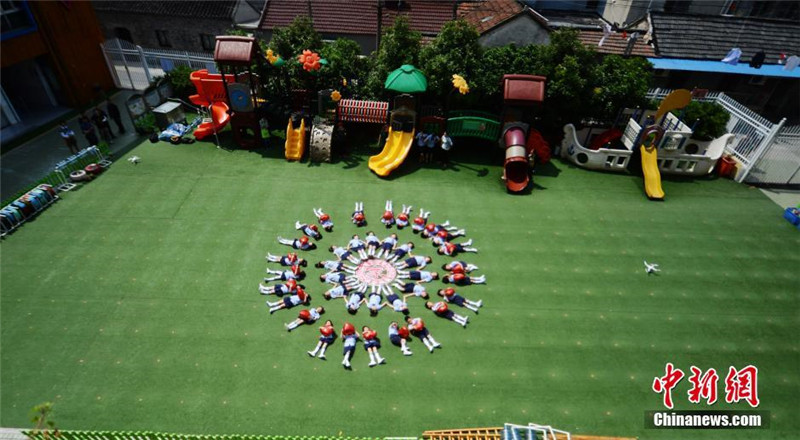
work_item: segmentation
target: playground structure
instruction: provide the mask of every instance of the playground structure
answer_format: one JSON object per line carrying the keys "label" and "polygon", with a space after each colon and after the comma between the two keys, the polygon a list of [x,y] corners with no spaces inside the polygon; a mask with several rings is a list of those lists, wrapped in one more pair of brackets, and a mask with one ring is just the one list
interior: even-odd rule
{"label": "playground structure", "polygon": [[405,160],[410,150],[413,143],[415,134],[414,121],[416,113],[404,107],[392,112],[390,125],[386,141],[382,152],[375,156],[370,157],[368,164],[370,169],[378,175],[385,178]]}
{"label": "playground structure", "polygon": [[299,118],[300,120],[299,126],[295,129],[292,119],[289,120],[286,133],[285,150],[285,156],[287,160],[293,161],[297,161],[301,160],[305,152],[306,136],[305,118]]}
{"label": "playground structure", "polygon": [[198,93],[189,97],[191,102],[207,111],[208,115],[194,132],[195,138],[199,140],[218,133],[230,124],[236,145],[246,148],[253,148],[262,145],[261,122],[263,115],[263,100],[258,99],[259,86],[258,75],[251,71],[253,63],[261,65],[260,51],[253,37],[225,36],[217,36],[214,59],[222,73],[217,74],[209,73],[206,68],[191,73],[190,78]]}
{"label": "playground structure", "polygon": [[463,110],[449,112],[447,120],[446,130],[449,136],[454,137],[468,137],[486,140],[494,142],[500,137],[500,122],[498,116],[487,112]]}
{"label": "playground structure", "polygon": [[[402,93],[395,97],[391,113],[387,102],[338,99],[335,112],[331,112],[323,103],[333,91],[319,91],[317,118],[311,119],[310,91],[292,91],[294,114],[287,124],[285,154],[286,160],[301,161],[307,149],[315,161],[330,161],[335,132],[346,123],[390,124],[382,151],[368,160],[368,167],[380,177],[386,177],[403,163],[413,146],[417,120],[415,99],[410,93],[424,92],[428,83],[421,71],[405,64],[388,75],[385,88]],[[261,121],[267,116],[266,100],[258,98],[261,86],[252,66],[256,63],[259,72],[264,58],[253,37],[218,36],[214,56],[221,73],[213,75],[204,69],[192,72],[191,79],[198,92],[189,98],[193,103],[206,109],[210,117],[202,123],[194,133],[197,140],[218,133],[229,124],[232,129],[235,142],[242,147],[251,148],[262,144]],[[504,109],[502,118],[488,113],[469,111],[451,112],[444,125],[435,125],[434,135],[440,136],[446,131],[450,137],[470,137],[492,141],[501,139],[500,146],[505,149],[504,174],[507,190],[513,193],[523,192],[530,184],[532,167],[537,156],[545,163],[549,158],[549,147],[538,132],[522,121],[529,110],[539,107],[544,97],[544,77],[528,75],[505,75],[503,79]]]}
{"label": "playground structure", "polygon": [[[209,74],[205,68],[191,73],[190,78],[198,93],[194,95],[189,96],[190,101],[194,104],[208,110],[210,118],[202,122],[193,133],[196,139],[201,140],[224,129],[230,121],[229,107],[226,102],[226,95],[221,74]],[[233,75],[227,75],[228,81],[233,81]]]}
{"label": "playground structure", "polygon": [[254,62],[261,67],[263,58],[254,37],[228,36],[217,36],[214,55],[214,59],[220,70],[224,93],[234,139],[235,143],[244,148],[253,148],[263,144],[260,121],[263,116],[260,106],[257,105],[259,88],[258,77],[254,72],[250,71]]}
{"label": "playground structure", "polygon": [[528,118],[523,117],[526,110],[536,108],[541,105],[544,97],[545,78],[540,76],[526,75],[503,75],[504,119],[505,124],[501,144],[505,149],[504,174],[507,190],[512,193],[518,193],[524,191],[530,184],[531,170],[535,163],[536,152],[548,150],[540,133],[527,124],[518,122]]}
{"label": "playground structure", "polygon": [[[645,189],[649,198],[657,200],[664,198],[660,183],[660,174],[692,176],[703,176],[711,173],[727,146],[733,142],[734,135],[728,134],[708,142],[692,140],[693,131],[682,119],[680,115],[676,116],[668,110],[654,113],[637,110],[625,109],[621,114],[621,119],[628,118],[624,131],[612,127],[576,129],[573,124],[564,125],[564,137],[560,150],[560,156],[583,168],[619,172],[626,172],[632,168],[631,162],[636,146],[640,147],[642,171],[645,182]],[[683,91],[679,96],[682,100],[672,110],[684,107],[687,103],[687,91]]]}
{"label": "playground structure", "polygon": [[385,143],[381,152],[377,155],[370,157],[367,166],[380,177],[386,177],[403,163],[412,147],[416,130],[416,115],[414,98],[409,95],[398,95],[394,101],[394,110],[389,113],[389,127]]}
{"label": "playground structure", "polygon": [[529,75],[509,74],[503,76],[503,88],[504,108],[502,118],[486,112],[464,110],[448,112],[447,127],[447,134],[454,138],[470,137],[496,142],[505,150],[504,169],[503,177],[508,193],[522,193],[530,186],[531,172],[537,157],[544,164],[550,159],[549,146],[540,133],[523,120],[533,120],[532,111],[538,110],[544,98],[546,77]]}

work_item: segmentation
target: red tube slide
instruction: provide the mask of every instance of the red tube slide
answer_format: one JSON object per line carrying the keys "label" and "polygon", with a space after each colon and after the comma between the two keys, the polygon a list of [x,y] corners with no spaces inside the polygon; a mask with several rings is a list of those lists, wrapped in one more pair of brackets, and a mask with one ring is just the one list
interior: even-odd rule
{"label": "red tube slide", "polygon": [[506,152],[504,166],[504,171],[507,189],[509,192],[516,193],[523,191],[529,185],[529,166],[525,147],[526,143],[525,134],[522,128],[518,127],[510,127],[504,134],[504,141],[506,148]]}
{"label": "red tube slide", "polygon": [[211,114],[211,122],[204,122],[199,125],[193,134],[196,139],[201,140],[208,136],[220,131],[227,125],[230,119],[230,116],[228,112],[228,106],[223,102],[215,102],[210,106]]}

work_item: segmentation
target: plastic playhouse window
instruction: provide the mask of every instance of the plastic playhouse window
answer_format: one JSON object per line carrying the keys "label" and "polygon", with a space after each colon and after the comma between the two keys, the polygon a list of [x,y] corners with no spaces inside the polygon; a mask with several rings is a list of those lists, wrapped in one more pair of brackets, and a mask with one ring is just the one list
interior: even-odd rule
{"label": "plastic playhouse window", "polygon": [[692,161],[688,163],[686,170],[688,172],[693,172],[697,163],[697,162]]}
{"label": "plastic playhouse window", "polygon": [[606,160],[606,166],[611,166],[613,165],[616,158],[615,156],[608,156]]}
{"label": "plastic playhouse window", "polygon": [[670,169],[672,166],[673,161],[671,160],[665,160],[662,165],[662,167],[666,169]]}
{"label": "plastic playhouse window", "polygon": [[621,166],[624,165],[625,161],[625,157],[623,156],[619,156],[617,159],[617,165]]}

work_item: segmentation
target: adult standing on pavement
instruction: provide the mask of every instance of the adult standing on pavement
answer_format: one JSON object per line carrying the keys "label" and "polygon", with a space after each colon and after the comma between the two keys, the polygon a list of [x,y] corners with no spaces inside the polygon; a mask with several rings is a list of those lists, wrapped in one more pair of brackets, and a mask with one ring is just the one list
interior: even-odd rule
{"label": "adult standing on pavement", "polygon": [[65,142],[73,155],[79,152],[76,136],[74,131],[68,126],[66,121],[61,121],[59,128],[59,133],[62,138]]}
{"label": "adult standing on pavement", "polygon": [[102,138],[107,144],[112,144],[114,136],[112,134],[108,115],[98,107],[95,107],[92,118],[92,121],[99,131]]}
{"label": "adult standing on pavement", "polygon": [[108,100],[106,106],[106,111],[110,118],[114,121],[117,128],[118,134],[125,134],[125,128],[122,122],[121,115],[119,108],[110,100]]}
{"label": "adult standing on pavement", "polygon": [[94,125],[92,123],[86,115],[87,114],[82,114],[79,119],[79,123],[81,130],[83,134],[90,146],[96,146],[99,142]]}

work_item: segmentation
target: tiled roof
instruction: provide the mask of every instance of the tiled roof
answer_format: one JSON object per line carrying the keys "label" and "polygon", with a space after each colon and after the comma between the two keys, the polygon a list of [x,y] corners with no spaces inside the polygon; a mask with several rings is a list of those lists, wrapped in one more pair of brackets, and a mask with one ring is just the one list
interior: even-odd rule
{"label": "tiled roof", "polygon": [[153,1],[142,0],[138,1],[121,1],[113,0],[103,1],[95,0],[91,2],[95,10],[101,12],[128,14],[133,13],[155,15],[166,17],[185,17],[211,19],[218,19],[231,22],[232,13],[236,4],[236,0],[201,1],[179,0]]}
{"label": "tiled roof", "polygon": [[719,60],[723,59],[731,49],[737,47],[742,50],[741,62],[748,62],[755,53],[763,50],[766,54],[765,64],[777,64],[780,52],[788,55],[800,53],[800,24],[787,21],[777,21],[747,18],[718,16],[702,16],[682,14],[652,13],[653,33],[658,54],[663,57],[688,59]]}
{"label": "tiled roof", "polygon": [[460,4],[458,10],[458,17],[470,23],[482,34],[493,28],[514,17],[523,11],[524,7],[518,2],[514,0],[489,0],[491,1],[473,2],[469,2]]}
{"label": "tiled roof", "polygon": [[[311,15],[316,31],[323,33],[373,35],[377,33],[377,2],[373,0],[310,0],[311,8]],[[407,15],[411,28],[429,36],[437,34],[446,21],[452,20],[454,2],[450,0],[405,0],[399,8],[392,6],[389,2],[382,10],[382,25],[384,29],[391,26],[398,15]],[[288,26],[296,16],[309,16],[309,1],[287,0],[268,0],[261,22],[260,29],[267,30]]]}
{"label": "tiled roof", "polygon": [[454,0],[405,0],[403,8],[399,9],[383,7],[383,28],[391,26],[398,15],[407,15],[412,29],[419,31],[424,35],[434,35],[438,34],[444,24],[454,18]]}
{"label": "tiled roof", "polygon": [[549,27],[559,28],[565,27],[583,29],[601,29],[600,15],[596,12],[576,10],[557,10],[537,9],[537,12],[547,19]]}
{"label": "tiled roof", "polygon": [[[616,33],[609,36],[604,42],[603,46],[597,46],[603,35],[603,31],[583,30],[579,30],[579,40],[586,46],[593,47],[597,52],[605,54],[616,54],[620,55],[624,54],[626,48],[628,43],[627,39],[623,38],[621,33]],[[630,54],[635,56],[652,57],[656,56],[655,51],[653,47],[643,42],[640,36],[636,41]]]}

